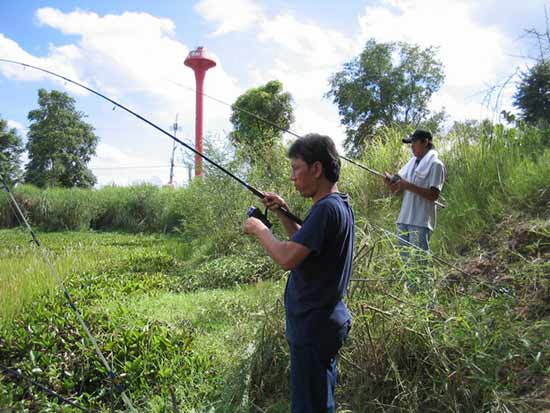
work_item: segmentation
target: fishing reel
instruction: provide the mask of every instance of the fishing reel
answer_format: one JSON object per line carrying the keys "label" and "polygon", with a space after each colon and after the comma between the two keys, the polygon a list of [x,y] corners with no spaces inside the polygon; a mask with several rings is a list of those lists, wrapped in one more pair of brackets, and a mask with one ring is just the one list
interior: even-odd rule
{"label": "fishing reel", "polygon": [[390,177],[390,183],[392,183],[393,184],[402,179],[400,175],[398,174],[394,174],[394,175]]}
{"label": "fishing reel", "polygon": [[271,228],[272,224],[268,219],[267,216],[268,209],[266,207],[265,213],[262,213],[260,209],[256,207],[252,206],[247,210],[247,216],[249,217],[253,217],[259,219],[266,227]]}

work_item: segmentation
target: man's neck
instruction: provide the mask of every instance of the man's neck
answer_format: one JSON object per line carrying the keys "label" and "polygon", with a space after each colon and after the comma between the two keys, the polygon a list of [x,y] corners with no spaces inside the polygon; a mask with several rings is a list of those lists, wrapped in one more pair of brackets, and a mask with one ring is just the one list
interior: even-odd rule
{"label": "man's neck", "polygon": [[317,192],[312,196],[312,200],[314,204],[319,201],[319,200],[332,193],[338,192],[337,184],[336,183],[328,182],[321,184]]}

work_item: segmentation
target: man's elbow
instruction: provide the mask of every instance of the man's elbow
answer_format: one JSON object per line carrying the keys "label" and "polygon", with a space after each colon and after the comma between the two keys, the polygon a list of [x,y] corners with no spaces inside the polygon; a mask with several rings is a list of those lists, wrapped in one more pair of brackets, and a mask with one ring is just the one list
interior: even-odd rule
{"label": "man's elbow", "polygon": [[299,244],[291,242],[285,243],[285,248],[284,253],[281,253],[276,261],[285,271],[293,270],[307,257],[310,252],[307,248]]}
{"label": "man's elbow", "polygon": [[293,256],[289,256],[284,258],[279,262],[279,264],[285,271],[289,271],[294,269],[299,265],[302,260],[298,257]]}
{"label": "man's elbow", "polygon": [[284,259],[279,264],[283,270],[288,271],[293,270],[297,265],[298,264],[292,261],[294,260],[288,259]]}

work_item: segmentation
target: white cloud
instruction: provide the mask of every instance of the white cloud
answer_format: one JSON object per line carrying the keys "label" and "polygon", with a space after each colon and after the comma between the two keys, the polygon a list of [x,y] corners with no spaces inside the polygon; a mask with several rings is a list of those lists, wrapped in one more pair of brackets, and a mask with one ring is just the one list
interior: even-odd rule
{"label": "white cloud", "polygon": [[327,67],[332,67],[339,64],[352,50],[348,39],[341,33],[321,27],[313,22],[301,22],[292,15],[288,14],[281,14],[270,20],[266,20],[261,26],[259,40],[265,42],[269,41],[281,47],[284,51],[284,55],[293,68],[296,61],[300,64],[308,64],[310,68]]}
{"label": "white cloud", "polygon": [[[91,12],[78,11],[66,13],[50,8],[37,9],[36,15],[39,22],[68,34],[81,36],[77,47],[86,64],[79,68],[91,76],[95,81],[111,89],[113,93],[132,92],[158,93],[159,79],[168,78],[181,72],[182,64],[181,60],[188,52],[187,47],[173,39],[174,24],[169,20],[158,18],[145,13],[124,13],[120,15],[108,15],[101,17]],[[73,64],[80,64],[78,60],[74,59]]]}
{"label": "white cloud", "polygon": [[[146,13],[129,13],[100,16],[93,12],[77,11],[66,13],[50,8],[37,9],[36,16],[39,24],[54,28],[77,37],[77,43],[50,47],[46,57],[38,58],[22,49],[17,43],[0,34],[0,56],[22,61],[54,71],[85,84],[118,101],[162,127],[173,124],[175,114],[179,113],[182,129],[179,136],[194,136],[195,97],[194,89],[195,81],[192,70],[184,66],[183,62],[189,51],[187,46],[174,38],[174,24],[171,20],[159,18]],[[131,127],[116,132],[108,131],[101,134],[103,142],[127,142],[123,149],[130,157],[141,150],[148,153],[149,161],[156,159],[166,162],[166,146],[171,142],[141,122],[134,122]],[[239,95],[240,91],[234,79],[226,73],[222,65],[218,63],[217,67],[208,73],[204,91],[215,90],[213,94],[220,99],[231,102]],[[204,132],[228,127],[229,109],[205,99]],[[47,76],[31,69],[24,70],[14,65],[0,64],[0,70],[7,76],[26,81],[43,81]],[[178,87],[174,82],[188,86],[191,90]],[[69,91],[83,93],[82,88]],[[142,176],[142,172],[134,171],[134,175]],[[140,137],[136,143],[136,136]]]}
{"label": "white cloud", "polygon": [[15,128],[18,133],[23,137],[25,137],[27,133],[27,129],[20,123],[16,121],[12,120],[7,120],[7,125],[9,129]]}
{"label": "white cloud", "polygon": [[440,48],[439,54],[445,66],[446,82],[452,86],[463,86],[470,85],[474,82],[479,83],[484,79],[490,78],[508,62],[505,45],[507,40],[503,33],[495,27],[480,27],[474,19],[474,9],[471,1],[449,0],[387,0],[391,5],[400,9],[393,13],[389,8],[375,7],[367,7],[365,15],[360,20],[364,40],[373,37],[380,41],[393,41],[398,40],[419,44],[424,47],[435,46]]}
{"label": "white cloud", "polygon": [[[49,46],[49,56],[44,58],[38,58],[28,53],[15,42],[0,33],[0,56],[5,59],[21,62],[46,69],[57,73],[61,73],[70,78],[81,83],[86,83],[79,77],[77,69],[72,65],[74,61],[79,59],[80,57],[78,48],[72,45],[68,45],[59,47]],[[45,73],[28,68],[22,68],[21,66],[9,63],[0,62],[0,72],[7,77],[23,81],[41,81],[45,79],[51,79],[64,86],[73,93],[81,95],[86,94],[86,91],[63,80],[58,78],[53,78]]]}
{"label": "white cloud", "polygon": [[[139,183],[150,183],[156,185],[161,185],[167,183],[169,178],[169,162],[165,160],[158,160],[137,156],[133,156],[120,150],[115,146],[104,143],[99,143],[97,148],[96,155],[92,160],[89,165],[97,179],[98,186],[102,186],[111,184],[124,185],[129,185]],[[176,165],[174,169],[174,173],[176,184],[180,185],[185,183],[187,179],[188,173],[186,169],[180,165]]]}
{"label": "white cloud", "polygon": [[218,36],[234,32],[244,31],[263,19],[263,13],[261,7],[251,0],[227,0],[223,1],[215,0],[202,0],[195,6],[195,10],[206,20],[217,24],[218,26],[211,36]]}
{"label": "white cloud", "polygon": [[443,63],[446,77],[444,86],[432,103],[434,110],[436,102],[445,107],[453,118],[477,117],[486,115],[480,105],[480,98],[473,99],[472,96],[480,94],[492,84],[497,82],[502,75],[514,71],[514,61],[508,54],[507,46],[511,42],[504,33],[495,26],[482,26],[476,21],[477,3],[467,0],[385,0],[381,6],[366,6],[364,15],[360,16],[359,21],[362,31],[361,36],[363,44],[367,39],[372,38],[382,42],[401,41],[418,44],[423,47],[434,46],[439,47],[438,54]]}
{"label": "white cloud", "polygon": [[315,132],[330,135],[341,148],[344,138],[344,131],[340,124],[337,108],[323,97],[328,90],[328,78],[338,70],[343,62],[351,57],[354,49],[353,42],[340,33],[321,26],[311,21],[303,21],[288,13],[284,13],[263,21],[259,27],[258,39],[271,57],[268,68],[262,71],[254,68],[251,74],[256,83],[262,84],[272,79],[277,79],[283,82],[285,89],[291,92],[294,98],[296,123],[293,131],[301,134]]}
{"label": "white cloud", "polygon": [[[175,82],[194,88],[195,82],[192,70],[184,66],[183,62],[189,51],[188,47],[174,38],[175,25],[171,20],[156,17],[146,13],[134,13],[126,12],[119,15],[99,16],[95,13],[80,11],[66,13],[50,8],[37,10],[37,17],[40,23],[60,30],[64,33],[81,36],[77,46],[79,58],[72,61],[93,84],[104,92],[115,97],[134,94],[143,94],[155,108],[153,112],[157,120],[172,123],[175,112],[180,112],[183,119],[193,119],[195,106],[188,103],[194,101],[194,92],[175,86]],[[217,67],[209,72],[205,92],[213,87],[222,98],[234,97],[238,92],[235,80],[224,71],[223,66],[218,63]],[[226,115],[226,110],[216,107],[210,112],[216,119]]]}

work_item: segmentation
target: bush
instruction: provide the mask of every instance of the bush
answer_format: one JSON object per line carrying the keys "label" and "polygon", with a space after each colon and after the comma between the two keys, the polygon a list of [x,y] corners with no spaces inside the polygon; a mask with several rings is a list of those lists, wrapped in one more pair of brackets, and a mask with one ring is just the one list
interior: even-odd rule
{"label": "bush", "polygon": [[181,279],[187,290],[195,290],[201,288],[209,289],[216,288],[230,288],[236,285],[253,283],[279,276],[282,272],[277,270],[271,259],[264,255],[251,256],[243,255],[232,255],[228,256],[207,260],[196,269],[188,270]]}

